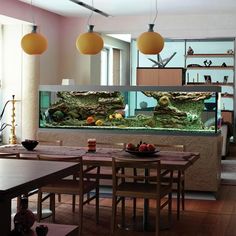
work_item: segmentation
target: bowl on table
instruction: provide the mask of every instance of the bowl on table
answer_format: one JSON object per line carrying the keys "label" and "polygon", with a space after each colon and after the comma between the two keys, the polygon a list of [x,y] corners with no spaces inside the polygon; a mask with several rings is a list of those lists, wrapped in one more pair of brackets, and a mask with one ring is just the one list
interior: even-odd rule
{"label": "bowl on table", "polygon": [[28,150],[30,151],[34,150],[34,148],[38,145],[38,141],[36,140],[31,140],[27,139],[27,140],[21,142],[22,146]]}

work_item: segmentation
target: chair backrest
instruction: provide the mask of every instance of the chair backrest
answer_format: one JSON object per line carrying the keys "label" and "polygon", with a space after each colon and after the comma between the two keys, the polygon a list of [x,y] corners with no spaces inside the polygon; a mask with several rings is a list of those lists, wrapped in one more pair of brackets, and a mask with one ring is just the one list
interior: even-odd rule
{"label": "chair backrest", "polygon": [[16,159],[19,159],[20,158],[20,154],[18,153],[0,153],[0,158]]}
{"label": "chair backrest", "polygon": [[185,146],[181,144],[154,144],[154,145],[158,150],[167,151],[185,151]]}
{"label": "chair backrest", "polygon": [[99,181],[99,177],[98,175],[100,172],[100,167],[98,166],[88,166],[83,164],[82,157],[80,156],[70,156],[60,155],[38,154],[37,157],[39,160],[52,161],[57,161],[74,162],[79,162],[80,164],[80,166],[84,167],[81,169],[79,169],[84,171],[78,171],[80,172],[76,174],[75,172],[74,176],[75,178],[78,177],[82,179],[86,176],[84,175],[88,173],[91,171],[95,170],[97,175],[93,178],[91,179],[96,179],[96,181]]}
{"label": "chair backrest", "polygon": [[[161,181],[161,167],[160,160],[151,161],[128,159],[121,158],[117,157],[113,157],[112,160],[113,192],[115,194],[116,194],[118,185],[121,183],[131,183],[136,184],[141,182],[146,184],[151,183],[155,183],[156,189],[156,191],[157,195],[160,189]],[[127,188],[125,194],[128,196],[133,196],[133,193],[129,192]],[[133,172],[134,171],[130,171],[131,168],[131,170],[136,169],[143,170],[145,171],[139,171],[138,174]],[[138,194],[139,190],[138,187],[135,191],[138,196]]]}
{"label": "chair backrest", "polygon": [[114,148],[125,149],[126,143],[118,142],[96,142],[96,146],[99,147],[103,147]]}
{"label": "chair backrest", "polygon": [[38,140],[40,145],[46,145],[59,146],[63,146],[63,141],[61,140]]}
{"label": "chair backrest", "polygon": [[79,156],[73,156],[57,155],[52,155],[46,154],[48,155],[44,154],[38,154],[37,157],[39,160],[54,161],[76,161],[74,162],[80,161],[81,157]]}

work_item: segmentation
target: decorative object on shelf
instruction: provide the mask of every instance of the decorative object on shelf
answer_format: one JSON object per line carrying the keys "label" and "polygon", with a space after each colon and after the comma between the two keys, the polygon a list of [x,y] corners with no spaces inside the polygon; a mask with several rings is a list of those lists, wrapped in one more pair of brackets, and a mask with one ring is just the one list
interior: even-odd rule
{"label": "decorative object on shelf", "polygon": [[137,44],[138,50],[144,54],[159,54],[162,50],[164,46],[164,40],[162,36],[159,33],[155,32],[154,31],[154,27],[158,12],[157,7],[157,0],[156,1],[156,11],[154,19],[152,24],[149,24],[149,27],[148,32],[145,32],[140,35],[137,40]]}
{"label": "decorative object on shelf", "polygon": [[211,60],[207,61],[209,60],[205,60],[204,63],[205,66],[208,67],[212,64],[212,61]]}
{"label": "decorative object on shelf", "polygon": [[[21,40],[21,46],[25,53],[29,54],[30,55],[39,55],[46,51],[48,46],[47,39],[41,34],[37,32],[37,25],[35,24],[34,17],[33,18],[33,28],[31,33],[25,35]],[[30,3],[31,11],[32,13],[32,9],[33,1],[31,0],[31,5]]]}
{"label": "decorative object on shelf", "polygon": [[46,236],[48,232],[48,227],[45,225],[40,225],[36,227],[36,230],[37,236]]}
{"label": "decorative object on shelf", "polygon": [[151,58],[147,58],[151,61],[155,63],[154,64],[152,67],[158,66],[160,68],[164,68],[169,62],[176,54],[178,52],[174,52],[170,57],[163,59],[162,59],[160,54],[157,54],[157,59],[156,61]]}
{"label": "decorative object on shelf", "polygon": [[194,50],[189,46],[187,53],[189,55],[193,55],[194,54]]}
{"label": "decorative object on shelf", "polygon": [[227,83],[228,79],[229,76],[224,76],[223,83]]}
{"label": "decorative object on shelf", "polygon": [[[28,198],[22,196],[20,204],[20,208],[19,213],[18,211],[14,217],[14,225],[16,230],[20,230],[23,232],[21,233],[27,232],[25,233],[29,232],[35,221],[35,219],[34,215],[31,210],[28,209]],[[21,234],[24,235],[26,235],[25,234]]]}
{"label": "decorative object on shelf", "polygon": [[235,52],[231,49],[228,49],[227,52],[229,54],[233,54]]}
{"label": "decorative object on shelf", "polygon": [[202,67],[202,65],[196,64],[188,64],[187,67]]}
{"label": "decorative object on shelf", "polygon": [[207,84],[211,84],[211,76],[209,75],[204,75],[206,85]]}
{"label": "decorative object on shelf", "polygon": [[[91,13],[88,19],[87,26],[88,24],[88,32],[81,34],[77,37],[76,42],[76,47],[78,51],[82,54],[87,55],[94,55],[100,53],[103,48],[104,44],[102,37],[97,33],[93,31],[94,27],[95,26],[90,24],[90,20],[93,14],[94,10],[93,4],[93,0],[92,1]],[[78,2],[74,1],[72,1],[76,3]]]}
{"label": "decorative object on shelf", "polygon": [[222,64],[222,67],[227,67],[226,63],[224,61]]}

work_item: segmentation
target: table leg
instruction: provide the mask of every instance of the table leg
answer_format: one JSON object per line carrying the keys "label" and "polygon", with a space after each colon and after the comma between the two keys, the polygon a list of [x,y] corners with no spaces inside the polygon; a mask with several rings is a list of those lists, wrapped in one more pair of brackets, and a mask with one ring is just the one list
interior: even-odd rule
{"label": "table leg", "polygon": [[1,235],[3,236],[8,236],[11,230],[11,199],[1,199],[0,202],[0,223]]}
{"label": "table leg", "polygon": [[[144,203],[143,218],[143,230],[146,231],[148,230],[148,222],[149,206],[149,199],[144,199]],[[145,176],[148,176],[149,174],[149,170],[147,169],[145,169]],[[145,182],[147,182],[146,179]]]}

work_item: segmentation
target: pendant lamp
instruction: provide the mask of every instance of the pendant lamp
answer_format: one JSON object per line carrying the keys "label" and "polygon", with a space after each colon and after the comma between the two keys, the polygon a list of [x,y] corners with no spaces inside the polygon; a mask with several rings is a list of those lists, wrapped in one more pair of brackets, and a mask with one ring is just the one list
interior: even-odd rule
{"label": "pendant lamp", "polygon": [[37,32],[37,27],[35,24],[31,33],[27,34],[22,38],[21,42],[21,46],[25,53],[29,54],[30,55],[39,55],[46,51],[48,45],[47,40],[42,34],[38,33]]}
{"label": "pendant lamp", "polygon": [[88,25],[89,28],[87,33],[84,33],[78,36],[76,42],[76,46],[78,50],[81,54],[89,55],[93,55],[97,54],[103,49],[104,43],[102,37],[97,33],[93,31],[94,25]]}
{"label": "pendant lamp", "polygon": [[149,28],[148,31],[143,33],[138,37],[137,42],[137,46],[140,52],[141,52],[144,54],[159,54],[162,50],[164,47],[164,40],[162,36],[159,33],[155,32],[154,31],[154,27],[157,16],[158,11],[157,10],[157,0],[156,1],[156,14],[152,24],[149,24]]}
{"label": "pendant lamp", "polygon": [[149,28],[148,32],[145,32],[140,35],[137,40],[137,46],[140,52],[141,52],[144,54],[159,54],[162,50],[164,47],[164,40],[162,36],[158,33],[153,31],[154,25],[155,24],[149,24]]}

